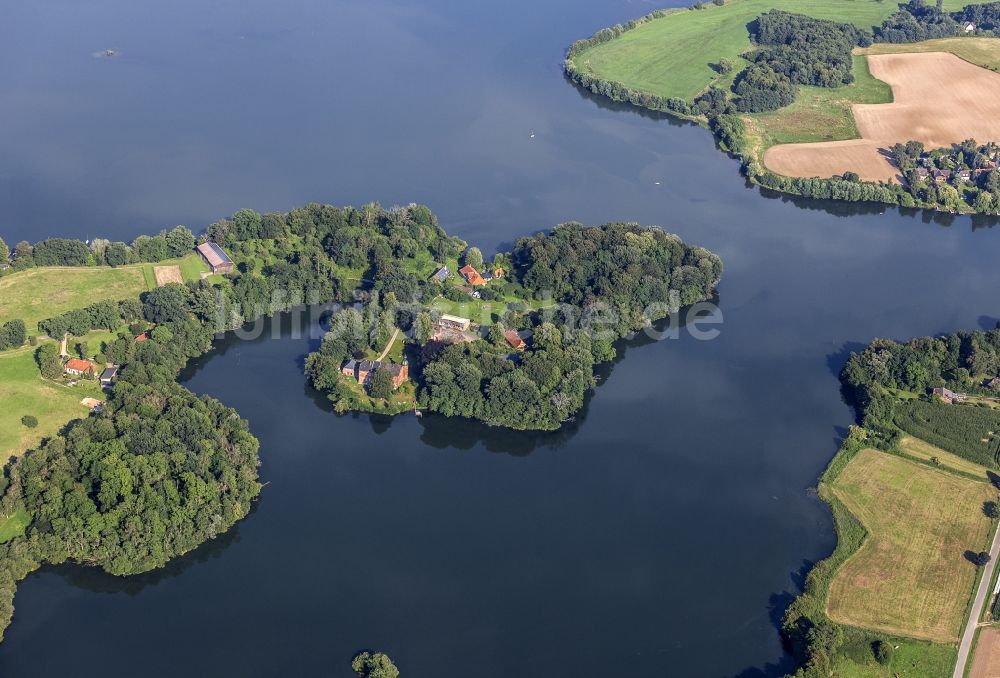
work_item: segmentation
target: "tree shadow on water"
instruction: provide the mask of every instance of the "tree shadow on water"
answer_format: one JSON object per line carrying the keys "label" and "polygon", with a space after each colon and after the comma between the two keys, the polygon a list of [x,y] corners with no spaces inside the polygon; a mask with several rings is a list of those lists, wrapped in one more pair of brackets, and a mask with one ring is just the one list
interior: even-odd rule
{"label": "tree shadow on water", "polygon": [[[98,567],[73,563],[65,563],[57,565],[46,565],[28,576],[33,577],[50,573],[58,575],[72,586],[89,592],[100,593],[122,593],[132,596],[140,594],[145,588],[156,585],[168,579],[179,576],[197,565],[221,557],[228,548],[239,541],[239,523],[228,531],[208,541],[186,554],[173,558],[164,566],[148,572],[133,575],[121,576],[111,574]],[[257,504],[253,503],[248,517],[256,511]]]}
{"label": "tree shadow on water", "polygon": [[563,73],[564,80],[572,86],[582,98],[594,104],[600,109],[617,112],[631,113],[647,119],[664,122],[674,127],[701,127],[692,121],[678,118],[670,114],[636,106],[626,102],[618,102],[602,95],[596,94],[574,82],[569,76]]}

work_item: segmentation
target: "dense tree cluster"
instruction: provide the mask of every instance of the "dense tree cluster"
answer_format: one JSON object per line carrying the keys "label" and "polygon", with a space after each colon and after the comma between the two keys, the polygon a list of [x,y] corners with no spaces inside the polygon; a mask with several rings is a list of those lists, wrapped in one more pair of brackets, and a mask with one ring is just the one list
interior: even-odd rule
{"label": "dense tree cluster", "polygon": [[78,240],[55,238],[44,240],[33,245],[24,241],[17,244],[13,253],[13,271],[39,266],[117,266],[147,262],[157,262],[187,254],[194,248],[196,241],[192,232],[184,226],[178,226],[168,231],[163,231],[155,236],[140,235],[130,244],[97,238],[87,243]]}
{"label": "dense tree cluster", "polygon": [[[507,277],[493,286],[555,304],[544,312],[528,312],[523,303],[490,327],[485,339],[448,345],[430,341],[433,319],[427,311],[410,314],[410,335],[421,350],[411,375],[417,382],[419,403],[428,410],[451,416],[462,416],[516,429],[555,430],[582,407],[586,393],[593,387],[593,365],[614,358],[613,341],[681,307],[711,297],[723,269],[718,257],[704,249],[686,246],[680,239],[661,230],[622,223],[589,228],[578,224],[562,224],[549,233],[521,239],[510,254],[498,255],[510,267]],[[392,304],[370,305],[363,311],[352,307],[335,314],[320,349],[306,357],[306,372],[315,388],[328,392],[335,402],[349,401],[357,387],[352,376],[340,374],[341,363],[352,355],[382,346],[400,315]],[[505,328],[523,329],[531,336],[523,352],[514,351],[504,334]],[[369,389],[373,396],[385,398],[387,389],[377,371]],[[482,254],[472,249],[466,259],[479,262]]]}
{"label": "dense tree cluster", "polygon": [[751,26],[751,38],[758,48],[746,56],[754,63],[735,79],[733,91],[737,95],[736,106],[740,111],[753,112],[773,110],[790,104],[796,97],[795,85],[810,85],[824,87],[840,87],[853,82],[852,65],[852,51],[854,47],[871,45],[871,33],[850,25],[772,9],[758,18]]}
{"label": "dense tree cluster", "polygon": [[75,309],[39,322],[38,327],[39,332],[57,339],[68,333],[77,336],[82,336],[91,331],[100,329],[115,330],[124,324],[130,323],[143,317],[143,307],[137,299],[126,299],[121,301],[103,300],[81,309]]}
{"label": "dense tree cluster", "polygon": [[639,328],[646,322],[666,315],[666,309],[686,305],[709,298],[722,273],[722,264],[718,257],[705,249],[686,245],[681,239],[658,228],[645,228],[633,223],[615,223],[597,227],[587,227],[574,223],[558,225],[549,233],[519,240],[512,253],[515,272],[524,289],[540,298],[549,296],[556,301],[578,307],[585,311],[598,303],[613,310],[616,338]]}
{"label": "dense tree cluster", "polygon": [[23,345],[27,339],[26,328],[24,321],[17,319],[5,322],[0,327],[0,351],[6,350],[19,347]]}
{"label": "dense tree cluster", "polygon": [[969,4],[959,12],[951,14],[959,23],[960,29],[970,22],[976,25],[977,34],[986,32],[996,34],[1000,27],[1000,2],[990,2],[982,4]]}
{"label": "dense tree cluster", "polygon": [[983,385],[985,381],[1000,374],[1000,328],[989,331],[959,332],[948,336],[919,338],[903,343],[882,339],[875,340],[859,353],[852,354],[841,374],[845,389],[857,407],[862,424],[873,426],[886,425],[893,420],[894,399],[887,392],[897,389],[923,394],[932,387],[945,386],[959,392],[996,395],[994,391]]}
{"label": "dense tree cluster", "polygon": [[899,11],[884,20],[880,26],[875,28],[875,39],[880,42],[903,43],[914,42],[937,38],[954,36],[960,34],[960,25],[955,17],[935,5],[926,4],[923,0],[912,0],[899,5]]}
{"label": "dense tree cluster", "polygon": [[435,352],[432,348],[423,372],[423,383],[428,409],[448,416],[460,416],[479,419],[491,424],[517,429],[555,430],[582,407],[586,393],[593,387],[594,347],[590,335],[581,331],[563,333],[552,323],[544,323],[535,329],[532,346],[516,363],[508,357],[510,347],[485,341],[452,345]]}
{"label": "dense tree cluster", "polygon": [[399,670],[388,656],[381,652],[373,652],[365,651],[360,653],[353,658],[351,666],[355,673],[361,678],[398,678],[399,674]]}
{"label": "dense tree cluster", "polygon": [[86,244],[78,240],[54,238],[41,241],[34,245],[33,254],[34,264],[38,266],[84,266],[91,262],[91,253]]}

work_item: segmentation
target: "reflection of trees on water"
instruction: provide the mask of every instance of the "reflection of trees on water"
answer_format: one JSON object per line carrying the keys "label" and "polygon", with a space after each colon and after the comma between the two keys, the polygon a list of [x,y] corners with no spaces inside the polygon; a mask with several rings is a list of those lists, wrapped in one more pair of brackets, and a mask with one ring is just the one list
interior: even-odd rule
{"label": "reflection of trees on water", "polygon": [[890,211],[907,218],[917,219],[926,224],[933,224],[944,227],[951,227],[958,221],[969,220],[972,231],[995,227],[1000,221],[1000,217],[993,215],[964,215],[923,209],[905,208],[881,203],[840,201],[829,199],[808,198],[780,192],[757,186],[746,180],[747,188],[756,188],[764,199],[779,200],[785,203],[789,203],[801,209],[824,212],[833,216],[848,218],[858,216],[879,215]]}
{"label": "reflection of trees on water", "polygon": [[[179,576],[194,566],[222,556],[224,551],[239,540],[239,522],[233,528],[215,538],[204,543],[189,553],[172,559],[164,566],[155,570],[137,575],[123,576],[112,575],[97,567],[68,563],[57,565],[46,565],[28,577],[51,573],[61,577],[72,586],[86,591],[98,593],[123,593],[134,596],[142,592],[146,587],[155,585],[167,579]],[[257,504],[253,502],[249,516],[256,511]]]}
{"label": "reflection of trees on water", "polygon": [[595,104],[599,109],[617,112],[631,113],[647,119],[665,122],[673,127],[685,127],[689,126],[700,127],[697,123],[687,120],[681,119],[669,114],[633,105],[626,102],[618,102],[601,95],[596,94],[577,84],[567,75],[563,73],[564,80],[575,89],[581,98]]}

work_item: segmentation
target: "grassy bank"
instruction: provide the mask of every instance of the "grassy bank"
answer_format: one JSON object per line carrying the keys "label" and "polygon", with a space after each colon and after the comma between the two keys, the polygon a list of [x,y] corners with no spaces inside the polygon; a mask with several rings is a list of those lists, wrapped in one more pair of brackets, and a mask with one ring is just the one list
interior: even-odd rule
{"label": "grassy bank", "polygon": [[[628,87],[664,97],[675,97],[691,101],[700,93],[723,78],[713,67],[724,57],[741,64],[740,54],[752,47],[746,25],[763,13],[775,9],[853,24],[866,29],[877,25],[897,10],[897,3],[874,0],[729,0],[722,6],[706,3],[702,9],[681,9],[644,23],[614,39],[586,50],[573,57],[576,67],[597,78],[619,82]],[[944,6],[949,12],[969,4],[968,0],[945,0]]]}

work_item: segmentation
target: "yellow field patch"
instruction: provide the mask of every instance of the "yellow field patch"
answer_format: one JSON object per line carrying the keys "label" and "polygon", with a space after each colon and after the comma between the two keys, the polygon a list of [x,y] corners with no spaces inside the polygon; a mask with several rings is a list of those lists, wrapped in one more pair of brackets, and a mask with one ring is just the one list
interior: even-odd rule
{"label": "yellow field patch", "polygon": [[893,86],[894,102],[886,104],[856,104],[851,107],[861,139],[817,143],[785,144],[771,147],[764,155],[765,165],[774,172],[789,176],[826,178],[850,171],[855,172],[863,179],[879,181],[896,180],[898,171],[885,156],[885,149],[898,142],[917,140],[929,148],[945,147],[972,138],[982,143],[1000,139],[1000,74],[972,64],[950,53],[916,53],[870,55],[868,61],[872,76]]}
{"label": "yellow field patch", "polygon": [[170,266],[154,266],[154,274],[157,287],[161,287],[171,283],[184,284],[184,279],[180,267],[176,265]]}
{"label": "yellow field patch", "polygon": [[983,502],[997,498],[990,484],[963,478],[898,457],[873,450],[862,450],[845,468],[829,488],[864,525],[869,534],[859,551],[849,558],[831,580],[827,603],[828,616],[838,623],[871,628],[903,636],[948,643],[957,642],[977,576],[977,567],[966,559],[965,552],[986,550],[993,523],[983,514]]}
{"label": "yellow field patch", "polygon": [[987,469],[981,466],[952,453],[943,450],[931,444],[912,436],[904,436],[899,443],[900,450],[906,454],[922,460],[929,461],[935,458],[940,466],[947,469],[951,469],[988,479]]}

